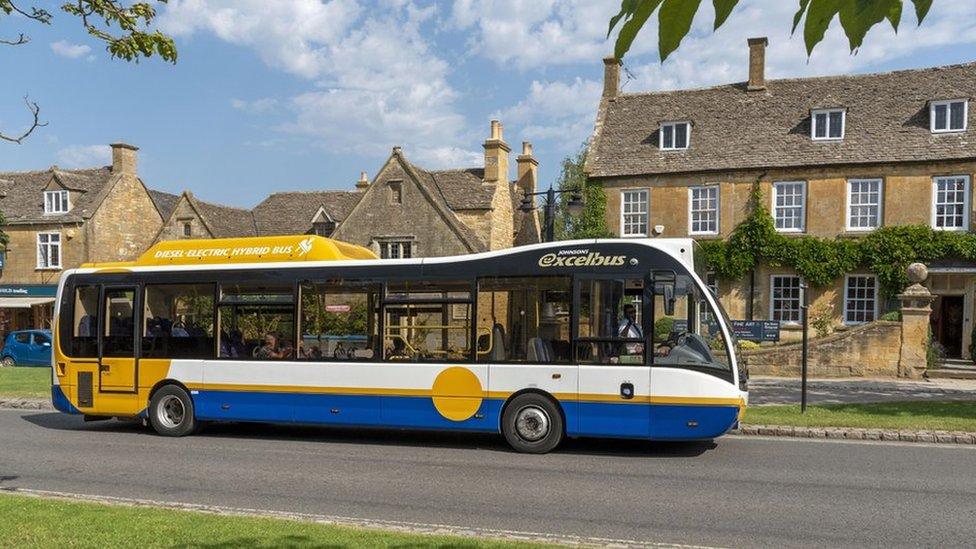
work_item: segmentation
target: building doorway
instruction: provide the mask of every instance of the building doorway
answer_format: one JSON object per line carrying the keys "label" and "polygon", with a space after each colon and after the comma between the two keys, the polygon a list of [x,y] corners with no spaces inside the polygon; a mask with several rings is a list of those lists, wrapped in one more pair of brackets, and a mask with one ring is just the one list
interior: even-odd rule
{"label": "building doorway", "polygon": [[964,295],[941,295],[936,302],[936,306],[933,311],[933,338],[944,348],[945,358],[958,359],[962,357],[963,326],[964,308]]}

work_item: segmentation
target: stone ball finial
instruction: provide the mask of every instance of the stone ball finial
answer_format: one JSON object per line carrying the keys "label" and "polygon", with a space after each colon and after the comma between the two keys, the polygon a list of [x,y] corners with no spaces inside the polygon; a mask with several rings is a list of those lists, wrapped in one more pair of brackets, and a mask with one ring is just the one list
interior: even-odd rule
{"label": "stone ball finial", "polygon": [[911,284],[920,284],[928,278],[928,270],[925,264],[918,262],[914,262],[909,265],[907,269],[907,276]]}

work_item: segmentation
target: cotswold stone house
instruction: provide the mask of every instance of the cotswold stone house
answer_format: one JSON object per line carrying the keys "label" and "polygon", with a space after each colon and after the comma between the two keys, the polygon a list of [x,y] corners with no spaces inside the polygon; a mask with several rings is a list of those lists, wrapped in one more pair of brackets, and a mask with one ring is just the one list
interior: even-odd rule
{"label": "cotswold stone house", "polygon": [[[766,80],[764,74],[765,38],[749,40],[749,81],[701,89],[625,94],[619,92],[619,63],[605,59],[605,81],[586,169],[607,191],[609,226],[621,237],[691,236],[700,240],[725,238],[749,213],[750,191],[757,180],[779,231],[785,234],[857,239],[884,225],[923,224],[945,231],[973,231],[972,179],[976,168],[976,140],[972,136],[970,100],[976,93],[976,63],[855,76]],[[795,329],[800,318],[800,279],[791,269],[762,265],[751,279],[732,281],[710,280],[732,318],[778,319],[786,329]],[[951,357],[968,357],[974,310],[974,264],[931,264],[928,285],[938,297],[933,306],[933,331]],[[881,301],[877,279],[869,272],[851,272],[826,289],[812,291],[813,309],[831,310],[835,324],[856,324],[875,319],[888,308]]]}
{"label": "cotswold stone house", "polygon": [[4,252],[0,278],[0,331],[50,327],[56,288],[61,272],[87,262],[115,261],[133,259],[149,245],[162,224],[162,216],[137,173],[137,148],[123,143],[112,144],[112,165],[100,168],[63,170],[54,165],[46,170],[23,172],[0,172],[0,207],[8,224],[3,228],[10,240]]}
{"label": "cotswold stone house", "polygon": [[485,167],[439,170],[425,170],[409,162],[400,147],[396,147],[371,182],[362,173],[353,191],[276,192],[250,210],[201,201],[186,191],[180,196],[154,192],[154,198],[166,219],[153,241],[186,238],[213,238],[294,234],[318,234],[369,247],[382,257],[397,258],[462,254],[503,248],[540,241],[540,230],[537,215],[520,213],[518,206],[525,192],[535,192],[538,165],[529,143],[524,143],[522,154],[517,157],[517,180],[509,180],[509,146],[503,141],[501,124],[493,120],[489,139],[484,142]]}

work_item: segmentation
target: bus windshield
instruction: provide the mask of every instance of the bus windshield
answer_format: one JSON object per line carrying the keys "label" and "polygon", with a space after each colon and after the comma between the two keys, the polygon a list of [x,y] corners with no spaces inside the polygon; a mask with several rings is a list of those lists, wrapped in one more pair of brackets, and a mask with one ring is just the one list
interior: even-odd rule
{"label": "bus windshield", "polygon": [[654,317],[653,322],[654,364],[661,366],[697,367],[727,371],[731,371],[731,359],[719,323],[725,321],[724,312],[712,307],[692,277],[688,274],[656,273],[654,287]]}

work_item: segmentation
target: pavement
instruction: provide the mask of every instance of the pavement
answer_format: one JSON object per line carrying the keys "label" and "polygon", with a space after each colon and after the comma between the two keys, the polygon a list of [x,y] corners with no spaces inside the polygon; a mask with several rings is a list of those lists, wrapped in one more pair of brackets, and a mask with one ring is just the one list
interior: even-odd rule
{"label": "pavement", "polygon": [[714,546],[825,547],[970,546],[976,532],[976,447],[753,437],[724,437],[712,443],[674,444],[603,440],[569,441],[555,453],[539,456],[512,453],[498,436],[232,424],[211,426],[196,436],[175,439],[155,436],[142,426],[112,421],[86,423],[79,418],[45,411],[0,409],[0,489],[24,489],[389,521],[575,536],[624,544],[636,542]]}
{"label": "pavement", "polygon": [[[906,401],[976,400],[976,381],[943,379],[926,381],[915,381],[868,379],[808,379],[808,404],[855,403]],[[796,404],[800,402],[800,379],[762,376],[754,376],[749,379],[750,405]]]}

